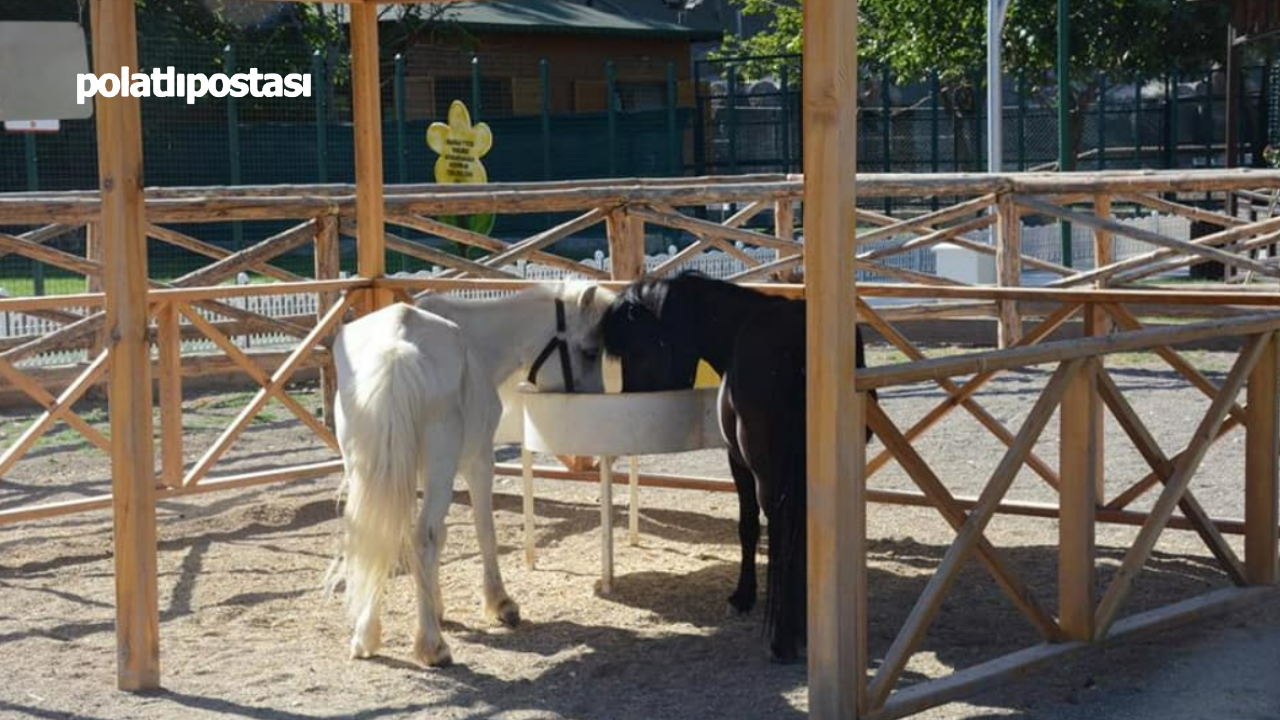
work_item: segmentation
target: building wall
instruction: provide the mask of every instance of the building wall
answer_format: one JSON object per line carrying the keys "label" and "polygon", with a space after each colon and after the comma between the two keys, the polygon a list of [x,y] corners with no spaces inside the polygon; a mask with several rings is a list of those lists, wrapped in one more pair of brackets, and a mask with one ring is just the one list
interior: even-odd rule
{"label": "building wall", "polygon": [[625,109],[648,109],[630,104],[650,105],[664,102],[667,65],[673,63],[680,88],[682,104],[691,104],[693,94],[690,84],[690,42],[681,39],[575,35],[546,33],[490,33],[478,36],[474,47],[462,48],[457,42],[424,36],[406,51],[406,113],[410,119],[436,118],[452,98],[470,103],[472,55],[481,57],[482,95],[482,116],[535,114],[540,112],[540,60],[545,58],[549,63],[551,113],[603,111],[605,107],[605,62],[614,61],[618,89]]}

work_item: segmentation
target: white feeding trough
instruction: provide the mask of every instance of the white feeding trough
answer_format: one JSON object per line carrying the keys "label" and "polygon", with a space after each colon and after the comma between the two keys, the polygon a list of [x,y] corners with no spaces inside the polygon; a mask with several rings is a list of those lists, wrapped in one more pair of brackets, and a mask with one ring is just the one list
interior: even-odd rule
{"label": "white feeding trough", "polygon": [[674,453],[725,446],[718,422],[717,403],[718,387],[645,393],[606,393],[600,394],[540,393],[530,388],[522,388],[519,396],[523,409],[523,482],[526,554],[527,562],[532,566],[534,559],[534,524],[532,452],[560,455],[599,456],[602,534],[602,591],[610,592],[613,572],[612,513],[612,474],[610,466],[614,457],[632,455],[630,475],[630,532],[632,545],[638,541],[638,455]]}

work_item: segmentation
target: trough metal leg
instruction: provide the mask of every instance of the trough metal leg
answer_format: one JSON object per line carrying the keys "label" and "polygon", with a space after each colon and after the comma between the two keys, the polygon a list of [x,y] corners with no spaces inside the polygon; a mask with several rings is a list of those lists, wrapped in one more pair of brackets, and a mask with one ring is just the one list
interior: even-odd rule
{"label": "trough metal leg", "polygon": [[629,479],[629,486],[630,492],[628,508],[629,512],[629,544],[634,547],[639,545],[639,456],[630,456]]}
{"label": "trough metal leg", "polygon": [[601,543],[602,563],[601,592],[606,595],[612,591],[613,577],[613,524],[612,473],[611,466],[613,458],[606,456],[602,456],[599,463],[600,481],[600,498],[602,541]]}
{"label": "trough metal leg", "polygon": [[525,559],[528,569],[534,569],[536,560],[535,553],[535,525],[533,479],[533,455],[527,448],[522,447],[521,453],[522,467],[522,483],[525,551]]}

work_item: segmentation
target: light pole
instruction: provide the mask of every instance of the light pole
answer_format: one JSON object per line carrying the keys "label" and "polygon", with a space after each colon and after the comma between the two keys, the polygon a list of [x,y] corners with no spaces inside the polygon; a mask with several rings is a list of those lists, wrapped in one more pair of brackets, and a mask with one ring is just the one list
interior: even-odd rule
{"label": "light pole", "polygon": [[987,127],[988,171],[995,174],[1002,170],[1003,147],[1003,135],[1002,62],[1001,58],[1002,42],[1002,34],[1009,6],[1012,0],[987,0],[987,104],[988,108]]}

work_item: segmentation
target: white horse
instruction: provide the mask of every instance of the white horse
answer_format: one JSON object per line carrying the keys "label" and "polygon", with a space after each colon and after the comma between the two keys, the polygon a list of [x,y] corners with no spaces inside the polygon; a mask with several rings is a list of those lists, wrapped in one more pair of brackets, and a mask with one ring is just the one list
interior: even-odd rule
{"label": "white horse", "polygon": [[329,580],[345,580],[345,604],[355,627],[350,648],[353,658],[375,655],[381,644],[380,608],[384,583],[403,565],[414,579],[418,614],[413,656],[426,667],[451,663],[450,649],[441,634],[443,610],[438,570],[455,476],[461,472],[467,482],[483,564],[483,610],[488,620],[515,627],[520,610],[505,591],[498,566],[492,502],[494,441],[503,405],[498,391],[526,378],[543,390],[602,391],[600,321],[613,295],[592,285],[539,286],[499,299],[468,300],[432,295],[412,306],[398,303],[346,324],[333,344],[337,376],[336,426],[345,468],[345,544]]}

